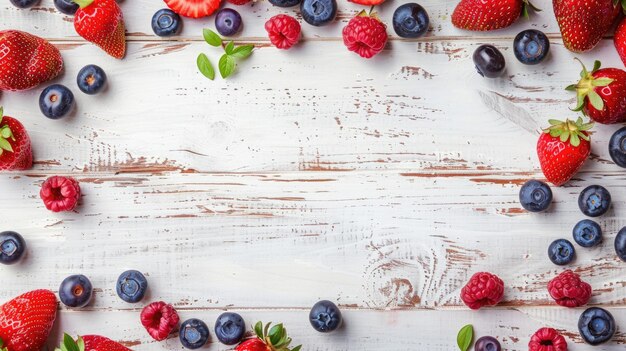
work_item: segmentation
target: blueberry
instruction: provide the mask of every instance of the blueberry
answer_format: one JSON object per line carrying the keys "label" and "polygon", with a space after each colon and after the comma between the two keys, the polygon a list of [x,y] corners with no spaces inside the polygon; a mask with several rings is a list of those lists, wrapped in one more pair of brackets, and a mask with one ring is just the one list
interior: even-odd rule
{"label": "blueberry", "polygon": [[314,329],[319,332],[332,332],[341,326],[342,322],[342,315],[340,310],[332,301],[323,300],[316,303],[312,308],[309,315],[310,322]]}
{"label": "blueberry", "polygon": [[579,318],[578,327],[580,333],[585,342],[592,345],[599,345],[611,339],[615,333],[616,329],[616,323],[610,312],[598,307],[591,307],[584,311]]}
{"label": "blueberry", "polygon": [[242,24],[242,19],[240,15],[235,9],[225,8],[218,11],[215,18],[215,26],[217,30],[221,35],[226,36],[231,36],[237,33],[241,30]]}
{"label": "blueberry", "polygon": [[74,0],[54,0],[54,4],[57,9],[61,12],[68,15],[74,15],[80,6],[74,2],[72,1]]}
{"label": "blueberry", "polygon": [[141,272],[134,270],[129,270],[122,273],[118,278],[116,286],[117,295],[124,301],[130,303],[136,303],[142,300],[145,295],[148,285],[148,283],[145,277]]}
{"label": "blueberry", "polygon": [[87,94],[92,95],[99,93],[106,85],[107,77],[103,69],[96,65],[87,65],[80,70],[77,76],[77,82],[79,89],[83,92]]}
{"label": "blueberry", "polygon": [[207,342],[209,338],[209,330],[206,324],[202,321],[198,319],[188,319],[182,323],[180,329],[179,334],[179,338],[182,344],[185,348],[192,349],[197,349],[204,346]]}
{"label": "blueberry", "polygon": [[333,21],[337,15],[338,7],[336,0],[303,0],[301,4],[301,13],[304,21],[314,26],[323,26]]}
{"label": "blueberry", "polygon": [[586,248],[595,246],[602,242],[602,231],[599,224],[589,219],[585,219],[580,221],[574,226],[573,231],[573,236],[575,241],[581,246]]}
{"label": "blueberry", "polygon": [[626,127],[622,127],[613,134],[610,139],[609,144],[609,152],[610,156],[615,163],[622,168],[626,168]]}
{"label": "blueberry", "polygon": [[505,59],[501,52],[495,47],[491,45],[480,45],[475,51],[473,55],[473,61],[477,71],[481,76],[489,78],[495,78],[499,76],[504,72],[506,64]]}
{"label": "blueberry", "polygon": [[220,342],[226,345],[234,345],[239,343],[243,339],[246,329],[245,323],[242,317],[236,313],[227,312],[220,315],[217,320],[215,326],[215,334]]}
{"label": "blueberry", "polygon": [[616,253],[618,256],[622,261],[626,261],[626,226],[619,231],[619,232],[615,239],[615,240],[614,244]]}
{"label": "blueberry", "polygon": [[169,9],[160,9],[153,15],[151,23],[152,28],[154,32],[157,36],[164,37],[175,35],[180,32],[182,22],[180,16],[176,13]]}
{"label": "blueberry", "polygon": [[551,243],[548,249],[548,254],[550,259],[554,264],[559,265],[565,265],[570,263],[574,260],[575,256],[575,251],[574,247],[571,242],[565,239],[558,239]]}
{"label": "blueberry", "polygon": [[88,278],[83,275],[71,275],[63,280],[59,289],[59,296],[61,301],[68,307],[84,307],[90,302],[92,295],[92,285]]}
{"label": "blueberry", "polygon": [[393,26],[397,35],[404,38],[416,38],[425,34],[429,27],[429,16],[425,9],[420,5],[416,3],[407,3],[398,7],[393,14]]}
{"label": "blueberry", "polygon": [[523,208],[531,212],[540,212],[546,210],[550,206],[553,197],[551,189],[546,183],[536,180],[528,180],[521,188],[519,194],[519,199]]}
{"label": "blueberry", "polygon": [[521,63],[529,65],[534,65],[543,61],[547,56],[549,52],[550,44],[546,35],[542,31],[531,29],[520,32],[514,39],[514,53],[516,57]]}
{"label": "blueberry", "polygon": [[42,113],[47,117],[53,119],[58,119],[63,117],[71,111],[74,105],[74,97],[72,92],[65,86],[58,84],[54,84],[45,88],[42,92],[39,99],[39,106]]}
{"label": "blueberry", "polygon": [[474,349],[476,351],[501,351],[501,346],[498,340],[490,336],[485,336],[480,338],[475,342]]}
{"label": "blueberry", "polygon": [[611,203],[611,196],[607,189],[598,185],[592,185],[585,188],[580,194],[578,200],[578,204],[581,211],[586,215],[590,217],[597,217],[602,215],[608,211]]}
{"label": "blueberry", "polygon": [[11,3],[15,6],[19,8],[28,8],[33,6],[39,2],[39,0],[10,0]]}
{"label": "blueberry", "polygon": [[301,0],[269,0],[269,2],[275,6],[282,7],[292,7],[297,5],[300,4]]}
{"label": "blueberry", "polygon": [[16,263],[21,259],[24,253],[26,248],[26,244],[22,236],[18,233],[11,231],[7,231],[0,233],[0,263],[8,265]]}

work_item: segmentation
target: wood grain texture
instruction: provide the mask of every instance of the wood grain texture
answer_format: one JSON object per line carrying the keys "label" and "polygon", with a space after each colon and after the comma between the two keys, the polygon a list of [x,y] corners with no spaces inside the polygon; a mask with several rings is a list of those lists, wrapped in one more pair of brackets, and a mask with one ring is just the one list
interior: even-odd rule
{"label": "wood grain texture", "polygon": [[[53,122],[43,117],[36,106],[41,87],[28,92],[0,94],[6,114],[22,119],[33,140],[36,163],[32,171],[0,174],[0,203],[6,228],[21,232],[30,245],[25,263],[1,269],[0,301],[36,287],[54,289],[67,274],[86,273],[96,286],[95,301],[82,312],[61,307],[58,327],[49,346],[58,341],[61,330],[75,334],[102,333],[137,350],[182,349],[177,340],[153,343],[138,322],[139,305],[124,304],[115,294],[115,279],[125,269],[139,269],[150,281],[149,301],[164,300],[174,304],[184,318],[201,317],[210,324],[223,309],[239,311],[249,324],[259,320],[283,321],[306,350],[454,350],[457,329],[472,322],[480,335],[497,335],[507,350],[525,350],[530,335],[543,325],[561,329],[574,351],[589,349],[575,332],[580,309],[570,310],[555,306],[546,292],[546,282],[563,270],[547,260],[547,245],[556,238],[571,238],[571,228],[582,216],[575,202],[581,189],[590,184],[603,184],[613,193],[613,210],[598,220],[606,234],[603,246],[590,250],[578,248],[578,258],[571,267],[595,288],[591,304],[612,310],[621,328],[613,342],[593,350],[623,350],[626,339],[626,264],[615,257],[611,241],[626,221],[622,213],[626,206],[625,173],[610,161],[606,144],[617,126],[598,126],[593,136],[592,157],[572,182],[554,190],[555,202],[549,213],[527,214],[518,203],[518,189],[528,178],[542,178],[534,150],[538,130],[548,118],[575,118],[572,95],[562,89],[578,77],[579,65],[561,44],[549,1],[540,2],[543,12],[508,29],[489,33],[472,33],[455,30],[448,20],[456,1],[423,0],[434,24],[427,37],[416,41],[394,39],[379,56],[367,62],[344,49],[339,32],[359,7],[340,0],[339,22],[321,29],[303,24],[305,41],[288,53],[269,47],[262,24],[274,13],[297,13],[297,9],[277,9],[264,0],[240,8],[246,27],[236,41],[256,43],[256,50],[231,79],[208,81],[197,72],[194,59],[203,51],[216,63],[220,53],[199,40],[202,27],[213,26],[213,19],[186,20],[181,36],[163,41],[151,33],[150,16],[165,4],[154,0],[127,0],[123,2],[129,37],[128,55],[122,62],[110,58],[75,34],[69,17],[57,13],[51,0],[44,0],[33,10],[18,10],[6,2],[0,5],[3,27],[21,29],[49,38],[61,49],[67,69],[56,81],[74,89],[78,107],[71,117]],[[459,300],[459,290],[472,273],[489,270],[506,280],[505,301],[497,308],[470,313]],[[58,173],[80,179],[84,195],[77,212],[60,214],[47,213],[37,194],[44,178]],[[527,67],[516,62],[511,47],[513,35],[528,27],[541,29],[551,36],[551,58],[541,66]],[[308,307],[321,298],[336,300],[345,312],[346,328],[334,335],[316,335],[306,321]],[[507,59],[508,73],[499,80],[480,80],[474,70],[470,55],[480,43],[493,43],[502,49]],[[100,96],[86,96],[75,89],[75,77],[81,67],[92,62],[105,68],[111,86]],[[599,57],[606,66],[623,66],[608,39],[591,53],[577,56],[587,63]],[[398,2],[390,0],[380,9],[392,35],[391,16]],[[210,350],[227,350],[212,339]]]}

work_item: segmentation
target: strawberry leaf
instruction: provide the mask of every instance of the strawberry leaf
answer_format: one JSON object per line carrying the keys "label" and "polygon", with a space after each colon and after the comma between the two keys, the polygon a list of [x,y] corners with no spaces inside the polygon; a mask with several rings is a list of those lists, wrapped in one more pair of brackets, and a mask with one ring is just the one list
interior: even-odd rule
{"label": "strawberry leaf", "polygon": [[562,142],[566,142],[568,140],[570,136],[570,132],[566,130],[564,130],[560,135],[560,139]]}
{"label": "strawberry leaf", "polygon": [[3,150],[5,150],[9,152],[13,152],[13,150],[11,144],[5,139],[0,138],[0,151]]}
{"label": "strawberry leaf", "polygon": [[260,321],[256,323],[254,327],[255,334],[256,334],[258,338],[263,339],[263,323]]}
{"label": "strawberry leaf", "polygon": [[215,76],[215,72],[213,67],[210,61],[207,56],[203,53],[201,53],[197,58],[197,66],[200,72],[206,77],[211,80],[214,80]]}
{"label": "strawberry leaf", "polygon": [[1,129],[0,130],[0,135],[2,138],[7,139],[12,137],[12,132],[10,128],[6,127]]}
{"label": "strawberry leaf", "polygon": [[[2,122],[2,120],[4,115],[3,114],[3,108],[4,107],[0,106],[0,126]],[[1,345],[0,345],[1,348],[3,346]]]}
{"label": "strawberry leaf", "polygon": [[271,322],[269,323],[265,326],[263,334],[264,336],[269,334],[268,333],[270,327],[272,323]]}
{"label": "strawberry leaf", "polygon": [[575,84],[570,84],[572,85],[568,85],[565,89],[565,90],[570,91],[576,91],[577,85]]}
{"label": "strawberry leaf", "polygon": [[610,78],[604,77],[595,79],[594,78],[591,82],[592,87],[593,86],[600,87],[606,86],[612,83],[614,80]]}
{"label": "strawberry leaf", "polygon": [[63,341],[63,345],[62,343],[61,348],[66,347],[64,348],[68,351],[80,351],[78,346],[76,342],[70,335],[66,334],[64,334]]}
{"label": "strawberry leaf", "polygon": [[290,350],[293,351],[300,351],[302,347],[302,345],[299,345],[297,346]]}
{"label": "strawberry leaf", "polygon": [[78,336],[77,343],[77,345],[80,351],[84,351],[85,350],[85,346],[84,339],[80,336]]}
{"label": "strawberry leaf", "polygon": [[604,102],[598,93],[591,89],[587,95],[592,106],[596,109],[600,111],[604,110]]}
{"label": "strawberry leaf", "polygon": [[473,339],[473,326],[468,324],[461,328],[457,336],[457,344],[460,350],[462,351],[466,351],[471,347]]}
{"label": "strawberry leaf", "polygon": [[222,45],[222,40],[220,36],[211,30],[209,29],[203,29],[203,36],[205,41],[210,45],[216,47],[218,47]]}
{"label": "strawberry leaf", "polygon": [[599,60],[595,60],[594,63],[593,70],[592,68],[592,73],[597,71],[601,66],[601,62]]}
{"label": "strawberry leaf", "polygon": [[560,136],[563,132],[563,130],[561,129],[551,129],[549,132],[550,136],[555,137],[556,137]]}
{"label": "strawberry leaf", "polygon": [[549,119],[548,121],[550,125],[555,126],[553,125],[558,125],[562,124],[562,122],[558,120],[554,119]]}
{"label": "strawberry leaf", "polygon": [[221,75],[224,79],[228,77],[234,72],[235,66],[235,59],[232,57],[226,54],[224,54],[220,59],[218,64],[219,70]]}
{"label": "strawberry leaf", "polygon": [[250,56],[254,48],[254,45],[244,45],[236,48],[232,51],[231,56],[232,56],[239,59],[244,59]]}
{"label": "strawberry leaf", "polygon": [[572,133],[570,138],[570,142],[572,146],[576,147],[579,146],[580,142],[580,140],[577,133]]}
{"label": "strawberry leaf", "polygon": [[226,54],[231,55],[233,53],[234,47],[234,42],[232,41],[230,41],[225,47],[224,49],[226,53]]}

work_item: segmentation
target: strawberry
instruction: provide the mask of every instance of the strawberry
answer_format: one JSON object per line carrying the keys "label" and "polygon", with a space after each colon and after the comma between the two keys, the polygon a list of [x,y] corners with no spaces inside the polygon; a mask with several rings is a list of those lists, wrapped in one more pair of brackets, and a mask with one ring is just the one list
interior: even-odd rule
{"label": "strawberry", "polygon": [[583,52],[593,49],[612,26],[619,14],[621,9],[619,5],[620,0],[553,0],[553,5],[554,11],[562,36],[565,47],[569,50],[575,52]]}
{"label": "strawberry", "polygon": [[14,30],[5,30],[0,32],[0,90],[4,90],[17,91],[30,89],[40,84],[55,78],[61,71],[63,67],[63,60],[59,51],[57,48],[44,39],[25,32]]}
{"label": "strawberry", "polygon": [[41,350],[45,343],[56,319],[57,304],[56,297],[50,290],[36,290],[24,294],[0,306],[0,338],[2,342],[1,348],[6,351],[28,351]]}
{"label": "strawberry", "polygon": [[507,27],[511,25],[523,14],[524,17],[528,17],[528,7],[536,11],[541,10],[531,4],[529,0],[461,0],[453,12],[452,17],[452,22],[455,27],[462,29],[476,31],[487,31],[499,29]]}
{"label": "strawberry", "polygon": [[623,63],[626,65],[626,18],[623,18],[617,27],[614,34],[614,44],[619,55]]}
{"label": "strawberry", "polygon": [[581,78],[578,83],[570,85],[565,89],[577,92],[577,105],[574,111],[581,111],[586,115],[596,122],[604,124],[610,124],[626,122],[626,71],[615,68],[608,68],[600,69],[601,65],[600,61],[595,61],[593,69],[590,73],[581,61],[582,69],[580,74]]}
{"label": "strawberry", "polygon": [[592,123],[583,123],[583,119],[579,117],[576,122],[568,120],[564,122],[556,120],[548,120],[551,126],[544,131],[539,138],[537,145],[537,151],[542,171],[547,180],[558,186],[562,185],[572,178],[577,171],[578,171],[590,154],[590,142],[589,131],[593,125]]}
{"label": "strawberry", "polygon": [[373,6],[381,4],[386,1],[384,0],[348,0],[348,1],[358,4],[366,6]]}
{"label": "strawberry", "polygon": [[198,18],[208,16],[214,13],[220,6],[221,0],[163,0],[169,8],[178,14],[185,17]]}
{"label": "strawberry", "polygon": [[238,345],[235,349],[235,351],[300,351],[302,345],[300,345],[290,349],[289,346],[292,340],[292,339],[287,336],[287,331],[282,324],[273,325],[270,330],[271,323],[269,323],[263,327],[263,322],[258,322],[254,327],[256,337],[245,340]]}
{"label": "strawberry", "polygon": [[125,28],[122,11],[115,0],[72,0],[80,6],[74,17],[74,26],[77,33],[86,40],[95,44],[115,58],[120,59],[125,56],[126,47]]}
{"label": "strawberry", "polygon": [[55,351],[127,351],[131,351],[130,349],[124,346],[119,343],[105,337],[96,335],[92,335],[80,336],[75,340],[67,334],[64,334],[63,342],[60,348],[56,348]]}
{"label": "strawberry", "polygon": [[0,171],[7,170],[22,170],[31,169],[33,161],[30,138],[24,127],[20,122],[13,118],[8,116],[3,116],[3,108],[0,106]]}

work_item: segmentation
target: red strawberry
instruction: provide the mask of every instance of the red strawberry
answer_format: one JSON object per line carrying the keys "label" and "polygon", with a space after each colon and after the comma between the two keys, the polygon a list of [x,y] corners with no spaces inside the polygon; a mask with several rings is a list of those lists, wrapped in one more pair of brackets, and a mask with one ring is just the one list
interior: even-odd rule
{"label": "red strawberry", "polygon": [[386,1],[384,0],[347,0],[349,1],[358,4],[366,6],[373,6],[381,4]]}
{"label": "red strawberry", "polygon": [[57,48],[44,39],[25,32],[14,30],[0,31],[0,90],[8,90],[12,91],[27,90],[52,79],[60,73],[63,67],[63,60],[59,51]]}
{"label": "red strawberry", "polygon": [[547,180],[558,186],[562,185],[572,178],[589,156],[590,152],[590,140],[588,131],[594,125],[591,123],[583,124],[582,118],[578,118],[576,122],[568,120],[563,122],[556,120],[549,120],[551,126],[542,133],[537,144],[537,151],[542,171]]}
{"label": "red strawberry", "polygon": [[208,16],[214,13],[220,6],[221,0],[163,0],[169,8],[178,14],[182,16],[194,18],[198,18]]}
{"label": "red strawberry", "polygon": [[24,294],[0,306],[0,338],[3,344],[1,347],[8,351],[28,351],[41,350],[45,343],[56,319],[57,304],[56,297],[50,290],[36,290]]}
{"label": "red strawberry", "polygon": [[3,116],[3,108],[0,106],[0,171],[7,170],[25,170],[31,168],[33,159],[32,155],[30,138],[24,127],[20,122],[13,118],[8,116]]}
{"label": "red strawberry", "polygon": [[621,11],[621,7],[618,0],[553,0],[553,6],[556,19],[559,25],[565,47],[569,50],[575,52],[582,52],[592,50],[612,26]]}
{"label": "red strawberry", "polygon": [[362,10],[357,16],[351,19],[342,32],[344,44],[349,50],[354,52],[364,58],[371,58],[383,50],[386,44],[388,37],[385,26],[380,20],[375,13],[368,14]]}
{"label": "red strawberry", "polygon": [[531,4],[529,0],[462,0],[456,7],[452,15],[452,22],[455,27],[462,29],[476,31],[487,31],[499,29],[507,27],[511,25],[522,15],[528,18],[528,9],[529,7],[536,11],[541,11]]}
{"label": "red strawberry", "polygon": [[227,0],[229,3],[240,6],[248,3],[253,0]]}
{"label": "red strawberry", "polygon": [[254,329],[256,337],[245,340],[238,345],[235,349],[235,351],[299,351],[303,345],[300,345],[290,349],[289,346],[293,340],[287,336],[287,331],[282,324],[278,324],[270,328],[271,323],[269,323],[264,327],[262,322],[257,322]]}
{"label": "red strawberry", "polygon": [[614,34],[614,44],[619,55],[623,63],[626,65],[626,18],[623,18],[617,27]]}
{"label": "red strawberry", "polygon": [[90,351],[131,351],[130,349],[112,340],[102,336],[94,335],[79,336],[77,340],[75,340],[67,334],[64,334],[64,336],[61,348],[56,350],[67,350]]}
{"label": "red strawberry", "polygon": [[115,0],[74,0],[80,7],[76,13],[74,19],[74,24],[76,32],[87,41],[94,43],[110,55],[118,59],[125,57],[126,45],[125,28],[122,11]]}
{"label": "red strawberry", "polygon": [[577,105],[574,111],[581,111],[595,121],[604,124],[610,124],[626,122],[626,71],[615,68],[610,68],[600,69],[601,65],[600,61],[595,61],[592,72],[588,72],[585,66],[581,63],[582,67],[581,78],[577,84],[570,85],[565,89],[577,92]]}

